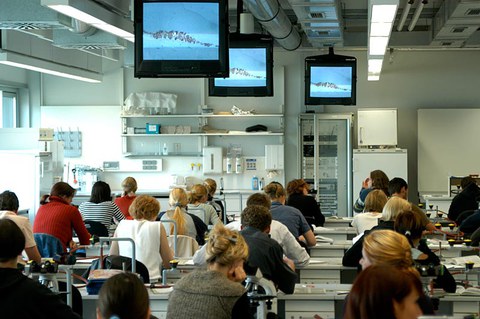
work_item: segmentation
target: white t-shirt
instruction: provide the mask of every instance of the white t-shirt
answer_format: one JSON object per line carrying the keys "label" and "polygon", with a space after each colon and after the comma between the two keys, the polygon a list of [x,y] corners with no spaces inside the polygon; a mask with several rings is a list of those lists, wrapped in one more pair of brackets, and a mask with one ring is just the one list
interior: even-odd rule
{"label": "white t-shirt", "polygon": [[358,214],[353,218],[352,225],[355,229],[357,234],[362,234],[365,230],[369,230],[374,227],[378,225],[378,220],[382,217],[382,213],[373,213],[367,212],[365,213],[360,213]]}
{"label": "white t-shirt", "polygon": [[[114,237],[121,237],[130,238],[135,241],[136,259],[144,264],[147,268],[149,272],[150,281],[153,282],[161,278],[162,258],[160,254],[160,228],[161,222],[141,220],[122,220],[117,226]],[[118,241],[119,255],[128,257],[132,257],[132,244],[127,241]]]}

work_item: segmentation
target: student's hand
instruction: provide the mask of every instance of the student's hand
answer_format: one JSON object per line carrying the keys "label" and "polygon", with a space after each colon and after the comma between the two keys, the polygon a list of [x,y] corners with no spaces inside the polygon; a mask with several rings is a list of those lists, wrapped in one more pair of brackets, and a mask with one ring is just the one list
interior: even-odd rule
{"label": "student's hand", "polygon": [[283,258],[283,262],[289,266],[294,272],[295,270],[295,266],[294,262],[290,259],[288,257],[284,256]]}
{"label": "student's hand", "polygon": [[227,276],[229,280],[236,282],[242,282],[245,280],[246,276],[246,274],[243,267],[243,259],[242,261],[235,263],[229,270]]}
{"label": "student's hand", "polygon": [[78,247],[77,243],[72,240],[69,243],[69,247],[71,251],[76,251],[74,250],[78,249]]}
{"label": "student's hand", "polygon": [[362,188],[370,188],[372,184],[372,181],[370,177],[367,177],[362,183]]}

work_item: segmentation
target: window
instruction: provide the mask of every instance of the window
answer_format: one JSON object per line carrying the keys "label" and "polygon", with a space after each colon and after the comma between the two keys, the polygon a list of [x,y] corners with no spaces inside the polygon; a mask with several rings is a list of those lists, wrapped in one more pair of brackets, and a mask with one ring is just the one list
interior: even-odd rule
{"label": "window", "polygon": [[17,115],[18,105],[17,92],[10,90],[3,90],[2,91],[0,87],[0,128],[13,128],[17,127]]}

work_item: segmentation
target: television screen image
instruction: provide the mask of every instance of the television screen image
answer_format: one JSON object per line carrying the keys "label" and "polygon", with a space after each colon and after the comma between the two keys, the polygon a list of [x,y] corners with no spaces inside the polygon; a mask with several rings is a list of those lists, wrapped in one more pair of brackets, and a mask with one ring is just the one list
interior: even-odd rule
{"label": "television screen image", "polygon": [[217,78],[214,80],[215,86],[226,87],[230,86],[243,87],[259,87],[266,86],[267,79],[266,50],[265,48],[230,48],[229,52],[230,66],[228,78]]}
{"label": "television screen image", "polygon": [[273,96],[273,38],[269,36],[258,34],[245,34],[231,33],[229,36],[229,73],[228,77],[209,78],[209,95],[227,97],[231,96],[240,97],[256,97]]}
{"label": "television screen image", "polygon": [[143,60],[219,60],[219,3],[211,3],[154,2],[145,2],[143,9]]}
{"label": "television screen image", "polygon": [[312,66],[311,70],[310,87],[310,97],[343,98],[350,98],[352,94],[352,67],[332,67]]}

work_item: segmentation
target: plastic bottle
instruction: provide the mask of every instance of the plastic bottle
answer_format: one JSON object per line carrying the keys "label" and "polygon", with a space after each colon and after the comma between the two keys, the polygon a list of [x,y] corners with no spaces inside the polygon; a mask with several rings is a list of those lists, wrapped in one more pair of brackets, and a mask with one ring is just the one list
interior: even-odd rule
{"label": "plastic bottle", "polygon": [[166,143],[165,142],[163,146],[162,153],[164,155],[168,155],[168,148]]}
{"label": "plastic bottle", "polygon": [[263,190],[263,189],[265,185],[265,181],[263,177],[260,179],[259,185],[259,189],[262,190]]}
{"label": "plastic bottle", "polygon": [[238,156],[237,154],[235,161],[236,159],[235,172],[237,174],[241,174],[243,170],[242,159],[239,154]]}
{"label": "plastic bottle", "polygon": [[252,179],[252,190],[259,190],[259,181],[257,176],[256,178],[255,174]]}
{"label": "plastic bottle", "polygon": [[226,163],[226,172],[227,174],[231,174],[232,172],[232,157],[230,153],[227,154]]}

